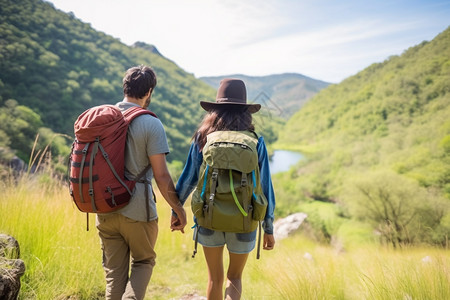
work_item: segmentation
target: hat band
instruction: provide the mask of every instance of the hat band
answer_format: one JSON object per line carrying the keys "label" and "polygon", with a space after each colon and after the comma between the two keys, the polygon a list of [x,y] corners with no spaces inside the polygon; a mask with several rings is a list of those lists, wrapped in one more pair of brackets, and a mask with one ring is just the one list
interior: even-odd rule
{"label": "hat band", "polygon": [[232,98],[218,98],[217,100],[216,98],[216,103],[227,103],[234,104],[232,103],[242,104],[246,104],[246,101],[242,99]]}

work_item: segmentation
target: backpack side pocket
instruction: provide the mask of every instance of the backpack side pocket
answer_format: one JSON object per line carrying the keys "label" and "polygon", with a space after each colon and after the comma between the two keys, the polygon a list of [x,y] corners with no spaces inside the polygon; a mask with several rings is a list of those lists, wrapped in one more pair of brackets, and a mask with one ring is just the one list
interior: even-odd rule
{"label": "backpack side pocket", "polygon": [[253,210],[252,219],[256,221],[260,221],[264,220],[268,204],[268,202],[264,194],[257,194],[259,195],[253,194],[252,198],[252,202]]}
{"label": "backpack side pocket", "polygon": [[194,215],[197,219],[203,219],[204,217],[203,206],[204,208],[204,201],[201,199],[200,194],[196,189],[192,195],[191,204],[191,209]]}

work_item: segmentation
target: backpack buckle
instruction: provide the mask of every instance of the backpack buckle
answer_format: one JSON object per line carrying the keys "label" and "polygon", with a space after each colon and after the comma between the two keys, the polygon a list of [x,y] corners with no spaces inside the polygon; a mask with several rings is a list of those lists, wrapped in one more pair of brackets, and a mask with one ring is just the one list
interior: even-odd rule
{"label": "backpack buckle", "polygon": [[241,186],[243,187],[247,186],[247,175],[246,173],[242,173],[241,182]]}
{"label": "backpack buckle", "polygon": [[216,168],[212,173],[212,175],[211,179],[215,181],[213,182],[217,181],[218,176],[218,172]]}
{"label": "backpack buckle", "polygon": [[86,143],[85,147],[82,149],[82,154],[85,156],[87,154],[88,148],[90,144],[91,143]]}
{"label": "backpack buckle", "polygon": [[213,202],[215,195],[214,193],[211,193],[209,199],[210,202]]}
{"label": "backpack buckle", "polygon": [[94,194],[94,190],[92,189],[90,189],[88,190],[89,196],[93,196]]}

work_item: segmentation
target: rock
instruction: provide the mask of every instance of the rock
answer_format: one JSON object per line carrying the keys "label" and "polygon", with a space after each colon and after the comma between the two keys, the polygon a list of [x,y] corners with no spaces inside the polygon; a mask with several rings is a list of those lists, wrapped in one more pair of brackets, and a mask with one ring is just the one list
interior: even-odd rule
{"label": "rock", "polygon": [[20,254],[19,243],[12,237],[4,234],[0,234],[0,299],[10,300],[17,299],[20,289],[20,277],[24,274],[25,270],[25,263],[19,258]]}
{"label": "rock", "polygon": [[0,257],[2,257],[12,259],[16,259],[20,257],[20,249],[18,241],[12,237],[8,235],[4,234],[0,234]]}
{"label": "rock", "polygon": [[16,176],[21,175],[25,170],[26,172],[27,167],[26,163],[23,160],[16,156],[14,156],[9,162],[8,164],[11,170],[15,177]]}
{"label": "rock", "polygon": [[280,219],[279,219],[275,222],[274,223],[274,236],[276,240],[280,240],[284,238],[288,237],[288,235],[297,230],[303,222],[307,217],[307,214],[300,212],[301,213],[296,213],[284,218]]}

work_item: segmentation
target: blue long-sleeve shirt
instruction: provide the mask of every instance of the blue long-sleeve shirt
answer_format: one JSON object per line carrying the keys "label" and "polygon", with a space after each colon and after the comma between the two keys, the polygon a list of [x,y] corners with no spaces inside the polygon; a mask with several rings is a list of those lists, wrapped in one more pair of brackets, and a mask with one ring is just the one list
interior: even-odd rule
{"label": "blue long-sleeve shirt", "polygon": [[[260,172],[260,179],[262,190],[268,201],[268,205],[263,224],[264,231],[269,234],[273,234],[273,226],[275,203],[275,197],[271,177],[269,166],[269,160],[264,138],[260,136],[257,143],[258,161]],[[199,148],[198,144],[194,142],[191,144],[188,156],[184,168],[176,186],[176,191],[180,200],[183,205],[189,196],[196,187],[199,179],[199,172],[203,159],[203,155]]]}

